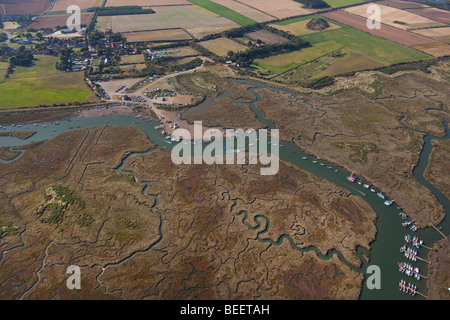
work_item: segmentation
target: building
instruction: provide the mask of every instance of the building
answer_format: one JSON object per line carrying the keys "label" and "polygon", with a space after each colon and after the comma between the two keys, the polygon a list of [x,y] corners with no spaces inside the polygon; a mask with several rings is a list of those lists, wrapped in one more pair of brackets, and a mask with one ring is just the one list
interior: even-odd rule
{"label": "building", "polygon": [[75,33],[76,31],[76,30],[72,28],[72,29],[67,28],[65,29],[61,29],[61,33],[64,34],[68,34]]}

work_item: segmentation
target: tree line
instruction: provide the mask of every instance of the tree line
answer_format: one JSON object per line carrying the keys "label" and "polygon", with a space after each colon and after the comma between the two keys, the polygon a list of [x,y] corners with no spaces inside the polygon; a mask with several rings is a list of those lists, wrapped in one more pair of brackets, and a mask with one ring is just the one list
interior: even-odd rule
{"label": "tree line", "polygon": [[98,17],[99,16],[104,16],[125,15],[148,14],[156,13],[155,12],[155,11],[149,8],[150,9],[144,9],[140,6],[118,6],[116,7],[107,7],[95,8],[97,7],[87,9],[88,12],[97,12]]}

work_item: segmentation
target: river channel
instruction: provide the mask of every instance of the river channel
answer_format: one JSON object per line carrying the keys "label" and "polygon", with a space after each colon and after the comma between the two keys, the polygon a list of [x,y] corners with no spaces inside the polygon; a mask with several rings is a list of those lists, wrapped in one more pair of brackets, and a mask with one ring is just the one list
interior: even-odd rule
{"label": "river channel", "polygon": [[[365,200],[374,210],[377,214],[376,226],[377,230],[376,238],[371,244],[370,252],[363,248],[357,248],[357,254],[363,264],[359,267],[353,266],[342,257],[341,253],[334,249],[329,252],[321,252],[314,247],[298,248],[287,235],[268,241],[273,245],[279,245],[284,241],[289,241],[294,249],[302,251],[314,251],[320,259],[328,259],[335,254],[349,267],[365,275],[360,298],[364,300],[381,299],[425,299],[419,295],[412,297],[400,291],[398,285],[401,278],[416,285],[419,292],[427,294],[427,279],[418,280],[399,272],[398,262],[403,261],[420,268],[420,273],[428,276],[428,263],[421,261],[410,261],[400,252],[400,248],[405,244],[404,237],[406,233],[424,240],[425,245],[432,247],[435,242],[443,238],[434,228],[419,229],[415,232],[402,226],[404,219],[399,215],[400,211],[395,204],[391,206],[386,206],[381,198],[361,185],[349,182],[346,178],[350,173],[345,169],[335,164],[315,157],[305,153],[291,141],[280,141],[279,152],[280,158],[346,189]],[[66,131],[108,125],[123,125],[136,127],[146,133],[151,140],[161,148],[171,150],[175,144],[171,144],[155,127],[158,123],[152,120],[137,117],[111,114],[97,117],[87,117],[75,116],[55,122],[8,126],[2,127],[0,131],[37,131],[34,135],[25,140],[9,136],[0,138],[0,146],[21,146],[34,142],[48,140]],[[448,198],[424,178],[423,173],[428,164],[430,154],[433,148],[432,141],[436,139],[444,140],[450,138],[448,124],[445,120],[446,136],[440,137],[430,135],[424,136],[424,144],[418,163],[414,169],[414,175],[418,182],[430,190],[442,204],[445,209],[446,217],[438,226],[444,234],[448,235],[450,230],[450,222],[448,218],[450,207]],[[261,98],[255,90],[265,88],[290,92],[298,99],[293,92],[285,89],[275,88],[263,83],[245,80],[236,80],[253,86],[248,90],[256,97],[252,102],[237,101],[247,104],[255,114],[258,120],[270,129],[276,128],[275,124],[265,119],[255,105]],[[376,265],[380,267],[381,273],[381,289],[368,289],[365,282],[369,276],[366,272],[368,265]],[[262,215],[256,218],[265,222],[256,221],[259,229],[263,224],[258,236],[266,232],[270,224],[269,219]],[[428,258],[428,249],[423,247],[418,250],[418,256],[424,259]],[[246,215],[246,212],[232,212],[236,215]],[[123,170],[121,166],[115,170]],[[267,242],[267,239],[259,239]],[[4,163],[9,161],[0,161]]]}

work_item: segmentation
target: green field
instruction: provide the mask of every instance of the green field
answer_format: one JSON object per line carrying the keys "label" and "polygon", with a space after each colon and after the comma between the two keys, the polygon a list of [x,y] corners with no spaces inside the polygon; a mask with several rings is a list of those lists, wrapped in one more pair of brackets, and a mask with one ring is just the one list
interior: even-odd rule
{"label": "green field", "polygon": [[281,54],[272,56],[262,59],[255,59],[254,62],[257,66],[271,71],[277,73],[281,73],[312,60],[331,52],[336,50],[342,47],[341,45],[331,41],[316,44],[312,47],[305,48],[300,50]]}
{"label": "green field", "polygon": [[243,15],[224,6],[209,0],[189,0],[193,3],[208,10],[218,14],[244,26],[249,25],[255,24],[257,22]]}
{"label": "green field", "polygon": [[6,75],[7,69],[9,65],[9,63],[5,62],[0,62],[0,83],[4,81],[4,76]]}
{"label": "green field", "polygon": [[[307,41],[314,45],[325,42],[333,41],[344,47],[361,53],[380,62],[392,64],[430,58],[430,56],[418,51],[395,43],[375,36],[370,34],[350,27],[336,22],[332,20],[326,19],[328,21],[337,25],[341,26],[341,28],[330,30],[326,30],[301,36],[302,39]],[[305,19],[310,19],[313,17],[308,17]]]}
{"label": "green field", "polygon": [[71,103],[78,102],[84,102],[91,99],[95,99],[95,95],[89,88],[84,81],[84,72],[75,72],[69,73],[57,70],[54,66],[58,58],[50,56],[37,56],[34,67],[16,67],[14,72],[10,77],[0,84],[1,99],[0,100],[0,109],[5,109],[12,108]]}
{"label": "green field", "polygon": [[333,7],[339,7],[348,6],[366,2],[363,0],[324,0],[326,3]]}

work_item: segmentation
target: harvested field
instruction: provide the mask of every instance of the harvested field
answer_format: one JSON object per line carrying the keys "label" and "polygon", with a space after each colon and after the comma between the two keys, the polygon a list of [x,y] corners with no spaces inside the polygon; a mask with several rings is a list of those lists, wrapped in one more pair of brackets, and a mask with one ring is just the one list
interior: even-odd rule
{"label": "harvested field", "polygon": [[179,5],[189,5],[190,3],[189,1],[185,0],[127,0],[125,4],[123,0],[107,0],[106,7],[132,5],[145,6],[143,7],[150,6],[158,6]]}
{"label": "harvested field", "polygon": [[450,12],[436,8],[430,7],[426,7],[428,8],[407,9],[405,9],[409,12],[426,17],[433,20],[444,23],[449,24],[450,24]]}
{"label": "harvested field", "polygon": [[125,36],[129,42],[134,42],[151,41],[149,42],[158,41],[175,41],[191,39],[193,38],[184,30],[179,28],[177,29],[168,29],[148,31],[141,31],[137,32],[123,33],[123,36]]}
{"label": "harvested field", "polygon": [[221,56],[226,55],[228,51],[235,51],[233,52],[243,51],[247,49],[248,48],[230,39],[221,37],[216,39],[199,42],[200,45],[219,56]]}
{"label": "harvested field", "polygon": [[437,21],[444,23],[450,23],[450,12],[419,3],[403,1],[385,0],[386,1],[381,1],[376,4],[388,5],[395,8],[402,9],[411,13],[415,14]]}
{"label": "harvested field", "polygon": [[108,16],[104,16],[98,17],[98,24],[97,28],[102,29],[112,28],[113,32],[122,32],[143,31],[178,28],[207,28],[218,26],[228,28],[239,27],[237,23],[223,17],[214,17],[191,6],[163,6],[154,8],[155,14]]}
{"label": "harvested field", "polygon": [[[415,14],[399,9],[377,4],[380,9],[381,19],[383,24],[390,25],[400,29],[405,29],[431,27],[442,26],[442,23],[434,21],[425,17]],[[364,4],[344,9],[344,11],[355,14],[362,17],[367,18],[371,17],[371,13],[367,13],[367,8],[373,4],[369,3]],[[397,23],[393,22],[396,21],[402,22],[405,24]]]}
{"label": "harvested field", "polygon": [[368,29],[366,24],[367,20],[366,18],[340,10],[319,14],[322,16],[331,19],[349,26],[369,33],[374,35],[409,47],[427,45],[439,42],[437,40],[431,39],[405,30],[401,30],[384,24],[380,29]]}
{"label": "harvested field", "polygon": [[[317,32],[321,32],[318,30],[311,30],[306,27],[306,24],[312,19],[309,17],[301,17],[303,18],[299,18],[285,21],[269,25],[280,30],[284,31],[289,32],[294,35],[297,36],[313,33]],[[341,27],[337,25],[329,22],[330,27],[324,30],[331,30],[336,29]],[[293,21],[289,23],[287,23],[289,21]]]}
{"label": "harvested field", "polygon": [[[57,26],[59,26],[63,27],[67,26],[67,19],[72,15],[68,14],[70,15],[55,15],[43,16],[39,18],[28,26],[27,29],[32,28],[36,29],[45,28],[53,28]],[[88,25],[92,19],[93,17],[93,13],[82,13],[81,16],[81,24]]]}
{"label": "harvested field", "polygon": [[422,35],[428,37],[430,37],[445,43],[450,44],[450,27],[443,27],[441,28],[430,28],[426,29],[414,30],[414,32]]}
{"label": "harvested field", "polygon": [[283,43],[289,40],[279,35],[263,30],[258,30],[258,31],[247,33],[246,36],[254,40],[258,40],[259,39],[265,43],[268,44],[272,44]]}
{"label": "harvested field", "polygon": [[220,33],[224,31],[230,30],[230,29],[238,27],[237,23],[236,25],[225,25],[207,26],[193,27],[185,28],[186,31],[192,36],[197,39],[200,39],[208,35],[213,34]]}
{"label": "harvested field", "polygon": [[213,2],[215,2],[231,9],[237,12],[258,22],[262,22],[269,21],[274,19],[273,17],[259,10],[250,7],[245,4],[238,2],[234,0],[213,0]]}
{"label": "harvested field", "polygon": [[51,12],[67,12],[67,8],[72,5],[77,5],[81,10],[86,9],[93,7],[97,7],[101,6],[102,2],[102,0],[79,0],[75,2],[72,0],[55,0],[55,2]]}
{"label": "harvested field", "polygon": [[308,14],[310,14],[312,11],[303,8],[301,4],[291,0],[279,0],[275,1],[271,0],[241,0],[237,2],[239,2],[256,9],[264,12],[276,18],[281,19],[293,16]]}
{"label": "harvested field", "polygon": [[15,0],[0,0],[0,15],[25,15],[30,14],[37,15],[41,14],[50,8],[51,0],[23,0],[19,1]]}
{"label": "harvested field", "polygon": [[396,8],[400,9],[417,8],[424,8],[428,7],[427,5],[415,2],[402,1],[392,0],[384,0],[386,1],[381,1],[376,4],[378,4],[387,5]]}

